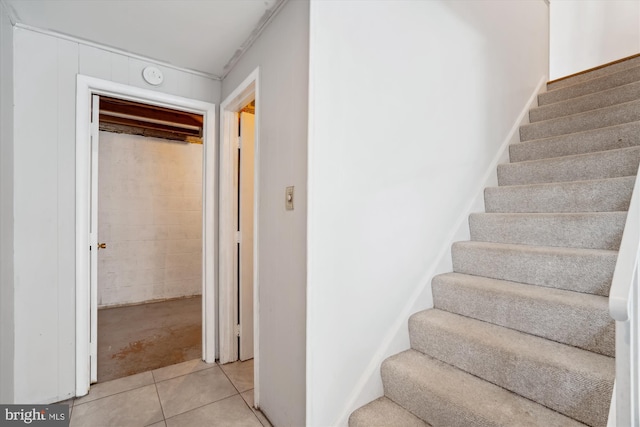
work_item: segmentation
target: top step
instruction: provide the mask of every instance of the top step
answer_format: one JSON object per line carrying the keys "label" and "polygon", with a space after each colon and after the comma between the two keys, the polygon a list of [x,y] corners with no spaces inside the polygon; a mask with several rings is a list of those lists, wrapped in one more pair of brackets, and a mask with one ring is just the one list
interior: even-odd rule
{"label": "top step", "polygon": [[551,81],[547,85],[547,89],[548,91],[559,89],[577,84],[582,82],[600,77],[633,67],[640,66],[640,54],[636,54],[631,56],[580,72],[575,74]]}

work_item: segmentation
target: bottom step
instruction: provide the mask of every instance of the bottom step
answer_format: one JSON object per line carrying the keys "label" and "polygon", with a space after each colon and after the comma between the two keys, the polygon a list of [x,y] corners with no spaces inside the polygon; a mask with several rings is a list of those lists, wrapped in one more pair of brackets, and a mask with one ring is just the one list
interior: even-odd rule
{"label": "bottom step", "polygon": [[488,382],[414,350],[409,350],[384,360],[381,369],[385,395],[405,408],[433,425],[444,426],[463,426],[486,427],[511,426],[526,427],[572,427],[585,425],[577,421]]}
{"label": "bottom step", "polygon": [[386,397],[382,397],[375,400],[353,412],[349,419],[349,427],[432,427]]}

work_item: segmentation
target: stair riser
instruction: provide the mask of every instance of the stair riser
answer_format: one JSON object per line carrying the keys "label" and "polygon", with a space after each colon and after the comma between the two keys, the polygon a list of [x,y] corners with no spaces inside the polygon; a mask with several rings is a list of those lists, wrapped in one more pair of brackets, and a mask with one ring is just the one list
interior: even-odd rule
{"label": "stair riser", "polygon": [[590,71],[582,73],[576,75],[551,82],[547,84],[547,91],[559,89],[578,84],[586,81],[591,80],[632,68],[640,66],[640,56],[635,56],[607,66]]}
{"label": "stair riser", "polygon": [[[608,356],[613,357],[615,350],[615,325],[609,314],[607,297],[602,297],[537,287],[511,282],[492,283],[489,279],[451,273],[434,277],[432,284],[434,307],[443,310],[487,322]],[[567,323],[575,327],[568,328]]]}
{"label": "stair riser", "polygon": [[604,91],[577,98],[573,98],[565,101],[530,109],[529,119],[531,123],[558,118],[601,108],[607,107],[640,99],[640,82],[636,82]]}
{"label": "stair riser", "polygon": [[467,242],[458,242],[452,246],[453,268],[455,272],[548,287],[606,296],[608,295],[616,259],[616,253],[607,251],[593,251],[588,254],[573,255],[562,251],[540,250],[515,250],[467,244]]}
{"label": "stair riser", "polygon": [[[419,314],[410,318],[409,327],[412,348],[543,405],[592,426],[606,425],[609,403],[603,396],[611,396],[613,384],[614,370],[613,363],[596,363],[608,358],[603,356],[589,358],[592,363],[606,372],[573,370],[569,361],[558,365],[558,358],[544,355],[555,346],[545,346],[546,342],[542,339],[533,340],[533,344],[540,341],[541,347],[530,347],[531,340],[516,341],[522,334],[497,327],[485,328],[486,324],[469,320],[465,331],[450,327],[439,319],[428,318]],[[498,340],[492,340],[493,335],[508,332],[505,336],[516,340],[512,346],[504,345]],[[517,346],[527,346],[528,352],[520,350]],[[496,342],[500,345],[492,346],[487,343]],[[580,402],[577,408],[574,402]]]}
{"label": "stair riser", "polygon": [[584,425],[560,414],[549,410],[500,388],[419,353],[410,351],[398,355],[384,361],[381,370],[385,395],[411,412],[434,426],[459,426],[492,427],[515,425],[523,427],[579,427]]}
{"label": "stair riser", "polygon": [[640,122],[631,122],[631,123],[583,132],[516,144],[512,144],[509,148],[511,162],[517,162],[573,155],[631,147],[640,145]]}
{"label": "stair riser", "polygon": [[492,187],[485,189],[485,212],[505,213],[566,212],[600,212],[627,211],[636,177],[625,177],[599,181],[523,186]]}
{"label": "stair riser", "polygon": [[617,212],[615,213],[581,214],[554,214],[527,215],[517,214],[472,214],[469,219],[471,236],[471,240],[476,241],[544,246],[618,250],[626,218],[626,213]]}
{"label": "stair riser", "polygon": [[640,120],[640,101],[634,101],[609,107],[569,116],[523,125],[520,128],[520,142],[563,135],[627,123]]}
{"label": "stair riser", "polygon": [[559,89],[552,90],[542,93],[538,97],[538,106],[547,105],[565,100],[582,96],[597,92],[632,83],[640,80],[640,67],[634,67],[616,73],[610,74],[597,78],[578,83],[574,85]]}
{"label": "stair riser", "polygon": [[583,181],[588,180],[613,178],[636,175],[640,161],[640,147],[629,148],[572,156],[498,165],[498,182],[500,186],[519,185],[558,182]]}

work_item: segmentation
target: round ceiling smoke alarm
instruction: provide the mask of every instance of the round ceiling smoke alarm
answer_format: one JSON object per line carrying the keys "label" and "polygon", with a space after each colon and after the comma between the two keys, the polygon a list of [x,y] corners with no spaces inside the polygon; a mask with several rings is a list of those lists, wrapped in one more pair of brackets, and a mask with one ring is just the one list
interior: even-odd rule
{"label": "round ceiling smoke alarm", "polygon": [[156,67],[152,66],[148,66],[143,69],[142,74],[143,78],[148,84],[156,86],[160,85],[163,81],[164,77],[162,71]]}

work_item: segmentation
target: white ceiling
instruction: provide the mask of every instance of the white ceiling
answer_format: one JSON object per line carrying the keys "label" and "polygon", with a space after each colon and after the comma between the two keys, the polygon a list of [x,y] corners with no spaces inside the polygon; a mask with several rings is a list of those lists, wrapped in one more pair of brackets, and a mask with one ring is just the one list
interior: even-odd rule
{"label": "white ceiling", "polygon": [[2,0],[7,6],[15,21],[22,24],[61,33],[151,58],[177,66],[220,76],[225,74],[225,67],[234,56],[237,50],[244,48],[255,36],[281,4],[281,0],[39,0]]}

